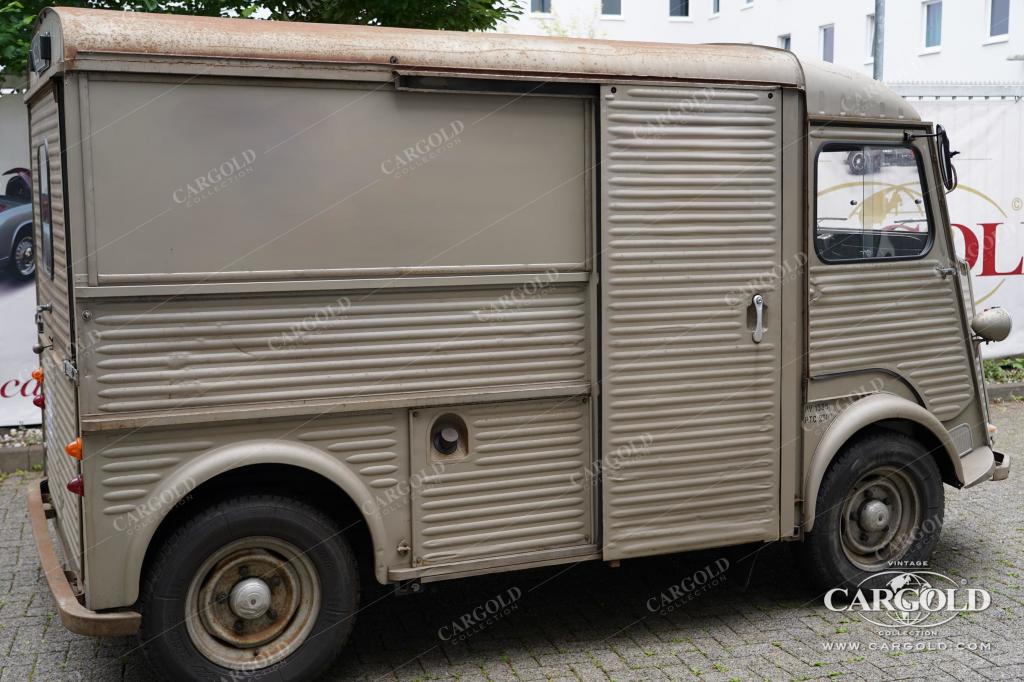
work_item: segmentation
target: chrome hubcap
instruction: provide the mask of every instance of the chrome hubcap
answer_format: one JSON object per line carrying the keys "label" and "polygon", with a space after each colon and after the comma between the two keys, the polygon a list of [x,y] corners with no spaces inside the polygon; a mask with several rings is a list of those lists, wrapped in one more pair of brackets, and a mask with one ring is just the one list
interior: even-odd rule
{"label": "chrome hubcap", "polygon": [[15,249],[14,258],[15,266],[19,273],[23,275],[30,275],[34,270],[34,253],[32,240],[29,236],[18,241]]}
{"label": "chrome hubcap", "polygon": [[239,617],[250,620],[263,616],[271,606],[271,588],[262,580],[258,578],[250,578],[238,582],[232,589],[229,599],[229,604],[232,612]]}

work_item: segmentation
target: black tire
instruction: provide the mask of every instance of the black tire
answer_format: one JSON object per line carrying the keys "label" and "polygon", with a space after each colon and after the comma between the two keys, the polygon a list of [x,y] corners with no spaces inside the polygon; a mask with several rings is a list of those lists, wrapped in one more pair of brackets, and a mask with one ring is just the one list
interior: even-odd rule
{"label": "black tire", "polygon": [[[823,589],[838,587],[853,589],[879,571],[892,570],[893,562],[923,562],[928,560],[939,538],[944,514],[944,494],[941,476],[933,456],[918,442],[902,434],[880,430],[850,443],[836,456],[826,473],[818,492],[813,530],[806,537],[802,548],[805,562],[818,586]],[[860,550],[883,540],[890,533],[894,533],[892,541],[864,554]],[[868,506],[876,501],[889,507],[887,512],[874,516]],[[890,523],[884,530],[872,530],[881,525],[883,518]],[[902,511],[915,506],[913,515]],[[899,513],[893,508],[900,504]]]}
{"label": "black tire", "polygon": [[31,229],[22,228],[16,237],[10,255],[10,269],[16,279],[23,280],[31,279],[35,273],[35,263],[32,233]]}
{"label": "black tire", "polygon": [[[342,649],[352,629],[359,598],[358,570],[351,547],[336,523],[317,509],[290,498],[270,495],[245,495],[209,506],[180,525],[165,541],[148,567],[140,592],[139,607],[142,617],[139,639],[153,668],[171,680],[269,679],[285,681],[312,680],[326,671]],[[267,584],[288,587],[276,589],[292,594],[302,592],[289,576],[303,572],[305,566],[317,574],[319,607],[304,608],[302,599],[291,616],[279,614],[273,609],[244,623],[273,630],[288,621],[294,628],[301,621],[305,635],[286,637],[287,629],[278,638],[261,646],[273,651],[273,644],[294,641],[294,650],[278,661],[256,648],[243,648],[215,638],[204,625],[206,617],[215,621],[222,610],[231,618],[237,617],[227,610],[236,606],[234,589],[229,600],[216,582],[195,593],[195,586],[213,579],[198,577],[196,573],[236,580],[267,577]],[[240,656],[254,655],[252,660],[230,668],[204,654],[196,643],[211,642]],[[277,562],[281,576],[259,563],[258,546],[230,551],[240,543],[271,547],[264,555]],[[189,599],[190,594],[211,595],[214,589],[216,606],[201,607],[202,599]],[[275,543],[296,549],[301,554],[288,560]],[[209,570],[204,567],[226,549],[229,553]],[[185,622],[189,619],[203,634],[197,639]],[[249,565],[257,564],[260,576],[250,575]],[[233,561],[241,561],[235,573]]]}

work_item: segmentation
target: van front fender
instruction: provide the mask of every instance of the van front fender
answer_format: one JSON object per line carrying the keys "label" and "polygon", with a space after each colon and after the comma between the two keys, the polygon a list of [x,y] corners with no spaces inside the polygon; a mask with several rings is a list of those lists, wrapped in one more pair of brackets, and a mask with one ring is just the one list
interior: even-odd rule
{"label": "van front fender", "polygon": [[940,452],[932,453],[939,458],[947,458],[960,486],[965,482],[962,463],[948,432],[939,420],[925,408],[905,398],[888,393],[876,393],[854,402],[833,419],[819,443],[806,469],[803,484],[804,511],[802,524],[805,531],[812,530],[815,518],[817,497],[823,477],[834,457],[853,435],[862,429],[877,423],[899,421],[910,422],[929,431],[941,445]]}
{"label": "van front fender", "polygon": [[[192,490],[219,475],[238,468],[261,464],[290,465],[316,473],[333,482],[339,487],[339,494],[346,493],[357,506],[367,524],[373,545],[375,575],[382,584],[386,581],[387,571],[383,550],[386,533],[381,515],[366,512],[374,508],[375,500],[359,476],[330,455],[314,447],[301,443],[278,440],[262,441],[237,442],[206,452],[169,476],[151,493],[154,498],[174,502],[163,506],[159,522],[163,521],[170,509]],[[132,603],[137,599],[143,565],[147,550],[160,523],[151,523],[130,536],[124,563],[123,588],[126,603]]]}

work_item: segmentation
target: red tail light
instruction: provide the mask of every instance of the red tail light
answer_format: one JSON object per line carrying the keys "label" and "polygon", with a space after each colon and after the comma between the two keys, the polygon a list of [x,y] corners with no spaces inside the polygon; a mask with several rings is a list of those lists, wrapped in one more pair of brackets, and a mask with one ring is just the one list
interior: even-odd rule
{"label": "red tail light", "polygon": [[66,488],[71,492],[79,496],[84,496],[84,482],[82,476],[78,475],[66,484]]}
{"label": "red tail light", "polygon": [[32,403],[37,407],[41,409],[45,409],[45,395],[41,394],[34,397]]}

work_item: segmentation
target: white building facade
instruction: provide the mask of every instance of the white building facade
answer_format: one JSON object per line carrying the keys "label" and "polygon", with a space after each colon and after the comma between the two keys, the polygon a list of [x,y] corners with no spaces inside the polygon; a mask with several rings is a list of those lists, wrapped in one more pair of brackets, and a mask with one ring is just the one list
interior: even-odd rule
{"label": "white building facade", "polygon": [[[523,18],[502,28],[510,32],[666,42],[742,42],[790,49],[802,58],[822,59],[869,74],[873,71],[872,49],[875,21],[875,0],[522,0]],[[883,78],[889,84],[1024,85],[1024,0],[889,0],[885,4]]]}

